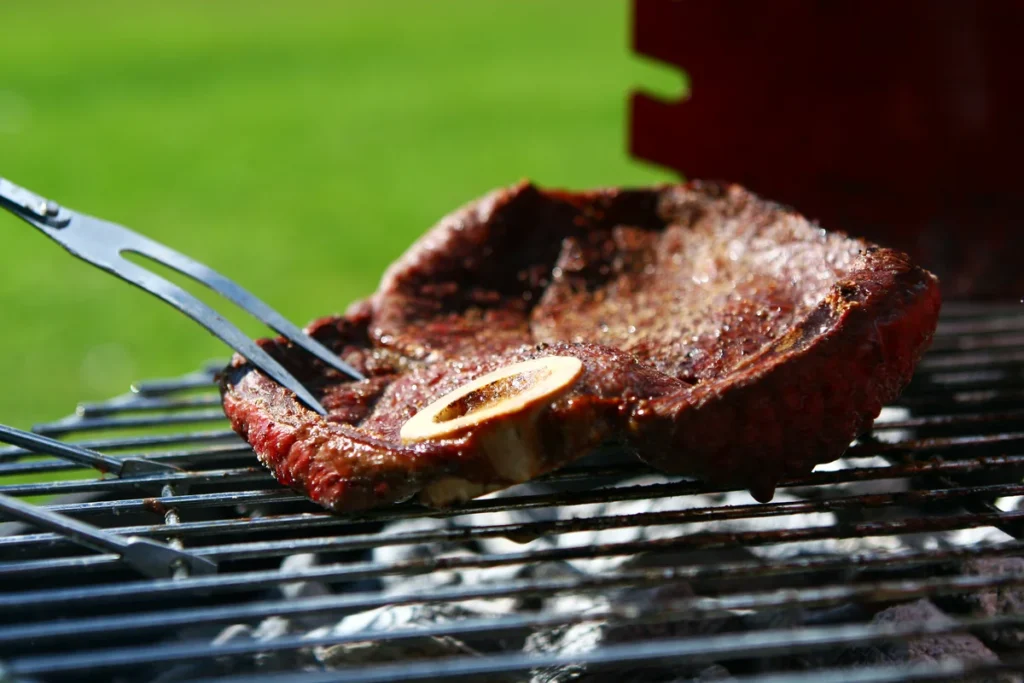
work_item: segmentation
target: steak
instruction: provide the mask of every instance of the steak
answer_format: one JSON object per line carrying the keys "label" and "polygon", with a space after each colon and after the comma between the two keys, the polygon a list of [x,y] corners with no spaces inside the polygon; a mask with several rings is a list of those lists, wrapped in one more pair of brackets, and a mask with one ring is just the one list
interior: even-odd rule
{"label": "steak", "polygon": [[[237,355],[221,378],[224,408],[234,427],[281,482],[336,511],[354,511],[418,496],[426,504],[443,506],[525,481],[586,455],[604,442],[617,442],[663,472],[697,476],[713,484],[748,488],[759,501],[771,500],[777,484],[837,458],[905,386],[935,330],[940,303],[937,279],[900,253],[823,230],[798,214],[735,186],[694,182],[636,190],[613,189],[576,193],[543,190],[527,183],[493,192],[442,219],[387,270],[376,293],[339,316],[316,320],[306,330],[367,376],[354,382],[280,338],[259,343],[318,397],[330,415],[321,417]],[[503,411],[492,407],[542,381],[513,364],[543,363],[554,355],[576,368],[553,392]],[[427,409],[443,433],[446,419],[468,427],[422,439],[408,439],[402,425]],[[456,402],[448,396],[475,380],[485,383]]]}

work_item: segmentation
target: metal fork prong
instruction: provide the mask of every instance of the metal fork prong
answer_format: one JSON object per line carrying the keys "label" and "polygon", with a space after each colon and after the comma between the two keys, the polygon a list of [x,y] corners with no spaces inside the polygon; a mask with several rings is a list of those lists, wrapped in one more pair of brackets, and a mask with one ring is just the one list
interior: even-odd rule
{"label": "metal fork prong", "polygon": [[199,282],[225,297],[295,344],[331,367],[357,380],[366,379],[363,375],[253,294],[227,277],[171,248],[140,235],[128,251],[133,251],[165,265]]}
{"label": "metal fork prong", "polygon": [[[273,311],[249,293],[207,267],[120,225],[68,210],[27,190],[0,178],[0,207],[9,210],[60,244],[70,253],[158,297],[199,323],[284,387],[296,394],[299,400],[324,417],[328,412],[302,384],[235,326],[181,287],[124,258],[123,252],[135,252],[160,262],[219,291],[217,282],[206,276],[216,276],[233,285],[224,295],[231,298],[230,292],[245,294],[268,311]],[[363,376],[324,349],[333,366],[360,380]],[[293,342],[304,337],[315,344],[313,340],[292,325],[297,334],[288,336]],[[243,296],[241,301],[232,299],[245,309]]]}
{"label": "metal fork prong", "polygon": [[113,274],[153,294],[194,320],[238,352],[250,362],[284,387],[295,393],[299,400],[321,415],[328,415],[323,407],[303,385],[282,366],[234,325],[184,289],[134,263],[121,258],[121,263],[102,266]]}

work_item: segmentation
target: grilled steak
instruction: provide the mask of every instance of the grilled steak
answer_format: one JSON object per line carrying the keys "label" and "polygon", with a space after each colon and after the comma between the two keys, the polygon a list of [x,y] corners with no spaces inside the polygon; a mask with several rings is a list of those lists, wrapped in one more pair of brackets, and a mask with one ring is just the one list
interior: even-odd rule
{"label": "grilled steak", "polygon": [[[377,292],[342,316],[318,320],[306,329],[368,377],[355,383],[278,338],[260,343],[316,394],[331,414],[326,419],[305,408],[281,387],[236,357],[222,379],[223,405],[233,425],[280,480],[333,510],[357,510],[418,495],[425,504],[444,505],[522,482],[585,455],[603,442],[616,440],[659,469],[749,489],[761,501],[771,500],[776,484],[836,458],[905,385],[934,332],[940,301],[937,280],[899,253],[822,230],[798,215],[735,186],[695,183],[640,190],[605,190],[581,193],[543,191],[527,183],[494,192],[444,218],[387,271]],[[569,373],[551,392],[501,411],[502,400],[549,382],[546,369],[500,377],[512,363],[562,356]],[[469,421],[465,428],[430,438],[409,440],[402,425],[427,408],[431,428]],[[447,395],[495,370],[498,377],[446,406]]]}

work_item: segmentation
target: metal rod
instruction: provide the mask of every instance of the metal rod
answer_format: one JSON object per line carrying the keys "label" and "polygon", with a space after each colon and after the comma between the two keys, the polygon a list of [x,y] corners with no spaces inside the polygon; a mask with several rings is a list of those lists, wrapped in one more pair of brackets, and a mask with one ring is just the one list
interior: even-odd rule
{"label": "metal rod", "polygon": [[[153,446],[157,447],[201,443],[215,443],[228,440],[241,444],[245,443],[232,430],[212,430],[210,431],[161,435],[144,435],[85,440],[68,444],[75,446],[96,450],[100,449],[110,451]],[[23,456],[31,454],[31,451],[17,447],[0,448],[0,462],[17,459]]]}
{"label": "metal rod", "polygon": [[[346,517],[351,521],[388,521],[421,517],[448,517],[490,512],[527,509],[560,505],[573,505],[663,497],[728,492],[732,488],[710,486],[690,480],[658,484],[631,485],[592,490],[523,495],[473,500],[457,508],[443,509],[426,509],[409,504],[389,506]],[[65,513],[83,514],[140,512],[172,503],[182,508],[199,508],[246,504],[307,503],[311,514],[321,510],[301,496],[280,488],[262,490],[239,491],[179,496],[172,501],[159,498],[141,498],[79,503],[53,504],[50,509]],[[783,482],[781,488],[803,487],[897,478],[935,472],[976,472],[998,467],[1015,467],[1024,465],[1024,455],[1018,456],[994,456],[960,460],[924,460],[896,467],[871,467],[815,472],[808,476]]]}
{"label": "metal rod", "polygon": [[76,432],[99,431],[145,427],[153,427],[226,421],[223,410],[218,408],[214,410],[199,410],[153,416],[149,415],[132,415],[125,417],[107,417],[85,418],[74,416],[58,422],[34,425],[33,429],[36,433],[51,435],[62,435]]}
{"label": "metal rod", "polygon": [[[211,388],[215,385],[214,372],[207,370],[202,370],[179,377],[173,378],[152,379],[136,382],[131,386],[131,390],[142,397],[149,396],[160,396],[197,389]],[[218,363],[218,370],[227,366],[228,360]]]}
{"label": "metal rod", "polygon": [[[715,548],[757,547],[767,545],[876,536],[890,536],[903,533],[944,531],[985,526],[1024,519],[1024,510],[1004,513],[976,513],[884,522],[866,522],[833,526],[817,526],[766,531],[704,532],[684,536],[579,546],[524,550],[519,552],[447,557],[428,556],[394,565],[366,562],[311,569],[286,579],[330,582],[353,581],[393,574],[414,575],[446,570],[462,570],[551,561],[564,561],[626,556],[641,553],[694,551]],[[277,572],[252,572],[184,580],[166,584],[149,584],[143,589],[147,595],[223,590],[250,589],[268,581],[271,586],[285,579]],[[99,586],[59,592],[61,602],[116,599],[122,594],[118,588]],[[18,599],[0,595],[0,608]],[[9,576],[15,568],[10,565],[1,575]],[[31,571],[41,571],[42,567],[31,565]],[[60,568],[60,561],[50,561],[54,567]]]}
{"label": "metal rod", "polygon": [[[192,485],[197,484],[220,483],[228,484],[253,482],[271,484],[277,483],[266,469],[255,467],[247,467],[225,470],[212,470],[200,472],[182,472],[176,468],[158,471],[154,474],[139,475],[128,479],[73,480],[6,485],[0,485],[0,493],[19,496],[56,494],[78,492],[104,492],[132,490],[143,485],[152,485],[158,488],[166,484]],[[144,460],[150,464],[159,465],[163,463]],[[159,496],[161,500],[171,501],[167,496]]]}
{"label": "metal rod", "polygon": [[924,371],[940,368],[957,368],[999,366],[1005,365],[1015,367],[1024,361],[1024,351],[1016,350],[987,353],[959,353],[947,355],[929,355],[921,360],[917,367]]}
{"label": "metal rod", "polygon": [[[308,638],[295,636],[214,646],[208,642],[114,646],[111,635],[138,640],[135,632],[178,638],[184,628],[256,621],[270,616],[330,618],[389,605],[554,596],[566,592],[596,592],[688,582],[699,595],[701,582],[714,582],[715,596],[659,603],[660,618],[705,618],[738,610],[779,611],[1024,587],[1024,577],[950,576],[880,581],[877,576],[927,576],[928,569],[980,558],[1022,556],[1023,542],[882,553],[870,552],[619,571],[615,574],[449,587],[428,593],[366,591],[358,581],[450,571],[722,548],[758,549],[762,546],[962,530],[990,525],[1008,529],[1024,521],[1024,511],[1003,512],[987,504],[998,497],[1024,495],[1024,486],[1009,477],[1024,465],[1024,455],[974,457],[978,453],[1014,451],[1024,438],[1016,424],[1024,417],[1024,372],[998,355],[1016,346],[1017,331],[991,331],[967,309],[954,325],[976,325],[969,340],[938,334],[939,371],[923,368],[899,403],[927,413],[877,423],[874,431],[924,430],[896,443],[863,441],[846,453],[847,459],[887,456],[895,465],[820,472],[784,484],[804,500],[759,505],[707,506],[633,515],[598,515],[555,521],[473,524],[475,514],[722,492],[726,489],[663,477],[659,484],[512,495],[473,501],[458,509],[438,511],[405,504],[347,517],[334,517],[282,488],[226,492],[224,486],[271,480],[266,472],[249,468],[211,469],[203,453],[252,458],[250,450],[230,432],[98,439],[86,442],[120,450],[153,446],[178,449],[144,457],[159,462],[181,457],[205,471],[140,477],[145,485],[213,486],[214,493],[118,499],[135,486],[118,480],[24,484],[0,490],[21,494],[80,492],[114,499],[57,504],[49,510],[100,516],[110,535],[205,540],[190,553],[241,569],[228,574],[112,583],[123,561],[116,551],[74,557],[63,532],[0,537],[0,553],[41,559],[0,564],[0,577],[46,586],[46,577],[89,577],[68,588],[38,588],[0,593],[0,613],[13,615],[0,637],[26,655],[12,660],[18,674],[75,673],[90,665],[111,670],[140,665],[241,657],[373,638],[382,641],[449,635],[523,633],[546,624],[576,623],[596,617],[655,619],[640,612],[569,614],[545,612],[456,621],[401,630]],[[739,532],[683,532],[671,538],[468,555],[435,554],[398,563],[340,561],[299,571],[253,570],[253,563],[302,551],[343,558],[380,546],[457,543],[503,537],[722,521],[841,511],[836,525]],[[220,405],[215,393],[175,398],[174,392],[213,388],[209,373],[189,379],[161,380],[151,391],[84,406],[80,416],[53,423],[59,433],[175,424],[173,414]],[[238,596],[298,582],[346,585],[350,592],[320,597],[231,604]],[[541,480],[548,486],[651,473],[645,465],[573,466]],[[332,680],[366,680],[368,676],[424,677],[439,664],[407,662],[331,672]],[[932,476],[941,488],[863,495],[839,495],[819,487],[902,478],[924,487]],[[909,667],[886,667],[812,673],[816,682],[905,680]],[[720,636],[730,649],[721,659],[795,652],[791,639],[780,640],[777,650],[742,649],[770,630]],[[377,531],[377,524],[424,517],[449,518],[466,526],[407,532]],[[528,669],[542,661],[513,654],[454,661],[504,672]],[[642,661],[631,643],[619,653],[604,646],[583,663],[623,665]],[[47,459],[0,468],[0,475],[56,471],[72,466]],[[236,519],[233,505],[255,506],[264,514],[282,503],[307,512]],[[852,510],[893,510],[901,517],[877,522],[850,522]],[[118,513],[159,513],[166,523],[122,526]],[[957,663],[949,668],[913,669],[937,680],[976,670]],[[67,639],[77,646],[68,659],[49,656],[45,643]],[[701,636],[676,639],[687,644],[679,662],[708,641]],[[763,577],[786,589],[751,592],[751,580]],[[967,486],[965,476],[997,475],[1003,483]],[[965,350],[973,355],[973,367],[962,370],[948,359]],[[939,516],[913,512],[938,501],[952,504]],[[810,650],[872,642],[838,638],[831,644],[805,644]],[[214,509],[201,520],[187,522],[176,513]],[[4,447],[0,460],[17,459],[31,451]],[[797,627],[795,633],[821,633],[817,627]],[[129,592],[147,607],[123,600]]]}
{"label": "metal rod", "polygon": [[[550,535],[646,526],[676,525],[783,516],[803,515],[844,510],[862,510],[890,506],[901,506],[984,497],[989,498],[1024,495],[1024,484],[1007,484],[852,496],[814,500],[721,507],[702,507],[623,515],[602,515],[582,518],[481,525],[461,525],[454,528],[398,533],[358,533],[347,524],[347,534],[335,536],[252,542],[197,548],[192,552],[222,560],[234,560],[282,556],[302,552],[340,552],[395,545],[464,542],[493,538],[540,538]],[[169,533],[165,526],[138,528],[147,534],[162,535]],[[256,525],[247,520],[237,528],[244,533],[252,526],[263,531],[269,530],[269,525]],[[188,525],[180,524],[175,527],[175,536],[188,536]],[[311,520],[303,519],[303,526],[310,525]],[[222,534],[229,531],[219,523]],[[0,539],[0,549],[6,545]]]}
{"label": "metal rod", "polygon": [[[387,606],[466,601],[515,596],[548,595],[576,590],[592,590],[587,585],[603,590],[624,584],[613,574],[576,579],[513,581],[498,586],[485,584],[440,587],[427,593],[354,593],[224,606],[175,609],[110,616],[88,617],[52,622],[30,623],[0,628],[0,644],[10,646],[27,642],[56,641],[71,638],[108,637],[123,633],[172,631],[176,628],[255,621],[272,616],[284,618],[315,615],[346,614]],[[956,593],[1024,585],[1024,576],[1010,574],[991,576],[958,576],[899,581],[880,581],[854,585],[846,584],[807,588],[791,588],[785,591],[772,590],[714,597],[697,596],[659,601],[656,610],[674,613],[678,619],[702,619],[725,616],[740,610],[822,607],[852,601],[876,601],[911,600],[939,593]],[[963,626],[943,622],[935,626],[945,632],[963,630]],[[999,619],[1011,623],[1024,623],[1024,615],[1013,615]],[[765,632],[733,633],[726,637],[757,636]],[[626,616],[638,616],[637,608],[626,606]],[[357,640],[366,640],[363,632]],[[922,628],[921,623],[910,628]]]}
{"label": "metal rod", "polygon": [[[886,633],[870,633],[878,625],[833,627],[823,632],[800,629],[760,632],[768,637],[752,644],[753,634],[734,634],[696,638],[669,638],[648,642],[609,645],[592,651],[574,654],[534,654],[516,653],[471,657],[459,656],[437,661],[412,661],[401,664],[378,664],[371,667],[348,666],[335,668],[328,672],[276,673],[193,679],[192,683],[387,683],[397,680],[408,681],[472,678],[574,664],[598,667],[690,661],[707,661],[787,655],[852,644],[861,645],[962,631],[956,625],[948,631],[909,627],[905,625]],[[1022,669],[1019,659],[1016,664],[980,661],[941,660],[934,663],[894,666],[836,669],[816,672],[736,678],[730,676],[727,681],[769,683],[887,683],[892,681],[951,680],[976,680],[974,674]],[[734,648],[745,647],[738,654],[728,643],[732,638]]]}
{"label": "metal rod", "polygon": [[4,425],[0,425],[0,441],[22,447],[36,453],[48,454],[107,473],[112,473],[118,476],[128,476],[156,472],[177,472],[179,469],[169,464],[134,458],[123,459],[113,458],[75,445],[62,442],[40,435],[15,429]]}
{"label": "metal rod", "polygon": [[[303,648],[324,647],[355,642],[391,642],[443,637],[492,636],[560,625],[627,619],[632,623],[657,624],[671,621],[676,615],[662,611],[650,614],[623,614],[620,610],[605,609],[586,614],[541,614],[527,616],[503,616],[485,619],[471,618],[420,627],[373,630],[352,634],[334,634],[323,636],[286,636],[254,642],[212,644],[201,641],[153,646],[112,648],[80,654],[72,653],[56,658],[48,656],[16,658],[10,662],[10,671],[23,675],[35,675],[73,672],[79,670],[111,669],[272,652],[281,652]],[[938,633],[912,625],[901,625],[901,630],[893,634],[886,625],[873,625],[864,629],[862,637],[842,641],[845,646],[862,646],[891,639],[905,639],[916,636],[956,633],[969,629],[1012,627],[1024,624],[1024,617],[1015,615],[1008,617],[975,618],[959,625],[944,625],[951,630]],[[738,658],[748,654],[749,642],[732,641],[733,648],[717,647],[719,659]],[[679,653],[680,660],[697,659],[700,653],[687,638],[690,647]],[[800,629],[805,632],[833,632],[846,626],[824,626]],[[721,640],[723,635],[697,637],[700,642]],[[759,632],[772,635],[785,632],[780,629]]]}
{"label": "metal rod", "polygon": [[116,553],[130,566],[149,577],[160,578],[171,576],[177,565],[186,566],[191,573],[198,575],[215,573],[217,564],[206,558],[201,558],[154,541],[138,537],[122,537],[74,519],[5,495],[0,495],[0,511],[10,518],[18,519],[38,527],[59,533],[76,543],[96,550]]}
{"label": "metal rod", "polygon": [[184,398],[147,397],[136,394],[129,394],[121,399],[94,403],[83,403],[79,405],[76,412],[80,418],[93,418],[125,413],[131,413],[157,411],[180,411],[193,410],[197,408],[219,408],[221,404],[220,397],[215,394],[205,394],[197,396]]}
{"label": "metal rod", "polygon": [[[177,465],[187,464],[193,470],[215,466],[223,467],[226,463],[249,464],[253,459],[252,450],[247,446],[215,446],[198,449],[169,451],[151,454],[129,454],[125,458],[135,458],[155,462],[165,462]],[[29,474],[45,474],[80,469],[79,465],[55,459],[39,459],[30,461],[5,464],[0,463],[0,477]],[[63,482],[58,481],[52,485],[59,485]]]}

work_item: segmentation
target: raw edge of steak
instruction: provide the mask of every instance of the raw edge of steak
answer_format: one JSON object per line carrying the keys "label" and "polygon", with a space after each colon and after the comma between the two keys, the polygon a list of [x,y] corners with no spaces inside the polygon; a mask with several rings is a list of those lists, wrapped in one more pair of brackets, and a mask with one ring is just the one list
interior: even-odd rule
{"label": "raw edge of steak", "polygon": [[[281,339],[263,340],[260,344],[319,395],[332,414],[328,421],[299,405],[293,396],[236,357],[222,379],[223,406],[232,424],[282,483],[337,511],[354,511],[409,498],[433,482],[455,476],[477,487],[474,496],[518,482],[495,474],[492,465],[481,458],[473,432],[454,440],[405,445],[395,440],[397,426],[431,400],[503,363],[530,355],[522,345],[530,340],[530,302],[539,300],[566,236],[534,229],[523,251],[541,266],[516,273],[526,291],[506,288],[507,275],[480,269],[481,281],[469,281],[464,290],[441,278],[432,281],[430,259],[447,260],[449,269],[477,267],[495,250],[494,233],[504,229],[505,239],[519,239],[513,227],[525,202],[541,202],[535,220],[585,233],[587,220],[603,221],[605,227],[632,211],[652,211],[667,192],[689,194],[701,201],[751,203],[761,212],[818,229],[786,209],[735,187],[694,182],[645,190],[604,190],[586,193],[543,192],[527,184],[493,192],[446,217],[389,269],[377,295],[352,307],[344,317],[319,319],[307,329],[371,378],[365,383],[347,382]],[[846,239],[860,254],[816,304],[748,357],[692,385],[692,378],[666,376],[608,346],[597,350],[572,399],[550,405],[544,414],[552,453],[534,469],[532,477],[580,457],[607,435],[626,439],[642,458],[664,471],[698,476],[717,484],[749,488],[758,500],[770,500],[777,482],[810,472],[816,464],[833,461],[907,384],[934,331],[940,303],[937,279],[897,252]],[[428,373],[440,367],[431,390],[410,391],[406,403],[396,399],[396,386],[412,373]],[[447,313],[451,299],[458,305],[492,307],[484,318]],[[602,384],[608,375],[627,377],[608,392]],[[586,357],[590,351],[567,345],[562,352]],[[392,406],[394,415],[374,414],[379,402]],[[647,383],[658,390],[647,393],[625,388]],[[411,284],[412,297],[402,299],[400,287]]]}

